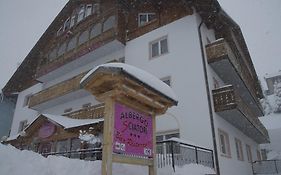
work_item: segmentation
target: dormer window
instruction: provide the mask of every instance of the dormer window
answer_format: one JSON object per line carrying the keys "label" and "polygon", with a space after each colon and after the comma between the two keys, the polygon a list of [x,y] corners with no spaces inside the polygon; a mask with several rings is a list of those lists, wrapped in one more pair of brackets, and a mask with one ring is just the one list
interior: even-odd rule
{"label": "dormer window", "polygon": [[92,14],[92,4],[88,4],[86,7],[86,11],[85,16],[86,17]]}
{"label": "dormer window", "polygon": [[82,7],[81,5],[78,13],[77,23],[79,23],[82,19],[83,21],[84,16],[85,8],[84,4]]}
{"label": "dormer window", "polygon": [[142,26],[156,18],[156,14],[154,13],[140,13],[138,16],[138,25],[139,27]]}

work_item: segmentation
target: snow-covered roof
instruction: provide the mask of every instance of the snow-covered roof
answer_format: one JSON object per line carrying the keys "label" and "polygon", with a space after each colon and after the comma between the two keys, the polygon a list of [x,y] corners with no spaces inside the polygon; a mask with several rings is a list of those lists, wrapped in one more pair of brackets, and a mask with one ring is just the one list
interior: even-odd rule
{"label": "snow-covered roof", "polygon": [[56,123],[60,125],[66,129],[73,128],[86,125],[98,123],[104,121],[104,119],[103,118],[97,119],[73,119],[68,117],[57,115],[45,114],[41,114],[33,120],[28,126],[25,130],[31,126],[39,117],[43,116],[50,120],[51,121]]}
{"label": "snow-covered roof", "polygon": [[115,68],[120,69],[125,72],[131,76],[135,78],[146,85],[159,92],[177,102],[178,100],[177,96],[176,95],[172,89],[167,84],[163,82],[158,78],[151,74],[143,70],[133,66],[127,64],[121,63],[106,63],[108,64],[103,64],[98,66],[94,68],[85,75],[80,82],[80,84],[83,84],[88,81],[91,76],[96,71],[100,68]]}
{"label": "snow-covered roof", "polygon": [[5,141],[9,141],[17,139],[20,135],[19,132],[18,134],[12,135],[8,137]]}

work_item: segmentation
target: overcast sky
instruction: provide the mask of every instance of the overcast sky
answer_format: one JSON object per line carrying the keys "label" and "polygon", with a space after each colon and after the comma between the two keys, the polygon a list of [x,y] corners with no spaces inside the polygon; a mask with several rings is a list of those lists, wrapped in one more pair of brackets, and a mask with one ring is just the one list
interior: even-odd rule
{"label": "overcast sky", "polygon": [[[46,29],[66,3],[68,0],[0,0],[0,22],[1,20],[0,34],[0,89],[4,87],[4,86],[15,71],[18,65],[26,56]],[[257,72],[261,80],[266,73],[274,73],[281,69],[281,58],[280,54],[281,50],[281,0],[219,0],[220,4],[225,10],[241,27]]]}

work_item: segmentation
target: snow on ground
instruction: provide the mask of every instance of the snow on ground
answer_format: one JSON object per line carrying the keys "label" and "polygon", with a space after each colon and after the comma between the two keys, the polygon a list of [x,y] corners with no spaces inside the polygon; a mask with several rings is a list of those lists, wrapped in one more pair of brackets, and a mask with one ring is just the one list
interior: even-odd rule
{"label": "snow on ground", "polygon": [[[24,174],[33,175],[91,175],[101,175],[101,161],[86,161],[62,157],[50,156],[46,158],[34,152],[25,150],[21,151],[9,145],[4,145],[0,144],[0,175],[20,175]],[[158,175],[195,175],[214,174],[213,170],[201,165],[191,164],[185,166],[181,168],[176,168],[176,174],[170,167],[158,169]],[[114,175],[143,175],[147,174],[148,169],[145,167],[129,165],[121,164],[114,164],[113,169]]]}

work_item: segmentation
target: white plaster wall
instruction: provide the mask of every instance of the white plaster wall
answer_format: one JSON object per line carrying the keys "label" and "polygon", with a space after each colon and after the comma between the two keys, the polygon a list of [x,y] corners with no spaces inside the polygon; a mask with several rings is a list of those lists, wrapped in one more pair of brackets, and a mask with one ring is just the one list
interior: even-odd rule
{"label": "white plaster wall", "polygon": [[[251,163],[248,163],[246,148],[246,144],[247,144],[251,147],[252,157],[253,161],[257,160],[257,156],[258,144],[253,140],[248,137],[241,132],[219,116],[215,114],[216,134],[218,146],[219,159],[220,165],[221,174],[234,175],[240,174],[247,175],[252,175]],[[219,147],[218,128],[228,133],[229,137],[230,146],[231,154],[231,158],[226,158],[228,157],[221,156]],[[242,144],[243,153],[244,157],[244,161],[242,161],[238,160],[236,150],[235,142],[235,138],[241,140]]]}
{"label": "white plaster wall", "polygon": [[38,92],[42,89],[42,84],[39,83],[19,93],[18,98],[16,105],[15,111],[11,128],[11,132],[10,135],[16,135],[18,132],[19,127],[19,123],[24,120],[28,120],[28,124],[29,123],[35,119],[38,114],[38,112],[29,108],[27,107],[29,106],[23,106],[24,104],[25,97],[30,94],[34,94]]}
{"label": "white plaster wall", "polygon": [[[180,130],[180,137],[183,139],[190,140],[196,143],[211,149],[213,148],[208,107],[202,63],[200,46],[199,43],[197,28],[197,20],[195,16],[188,16],[146,34],[131,41],[127,42],[125,53],[126,63],[129,64],[134,65],[151,73],[159,78],[163,78],[169,76],[171,77],[171,87],[179,97],[179,105],[169,110],[167,115],[158,119],[157,122],[157,131],[166,131],[178,129]],[[168,39],[168,47],[169,53],[165,55],[152,59],[149,59],[149,43],[157,39],[167,35]]]}
{"label": "white plaster wall", "polygon": [[[251,164],[248,162],[246,148],[246,144],[250,146],[252,154],[253,161],[257,160],[257,156],[258,144],[253,140],[244,134],[239,130],[225,120],[215,112],[213,103],[212,94],[211,96],[212,110],[213,110],[215,130],[217,147],[218,152],[219,160],[220,171],[222,175],[235,175],[239,174],[248,175],[252,175],[252,171]],[[226,158],[228,157],[221,156],[220,149],[218,133],[218,129],[225,131],[229,136],[231,154],[231,158]],[[211,95],[214,88],[214,78],[219,82],[219,86],[223,86],[226,85],[221,79],[208,64],[206,59],[207,66],[208,78],[210,93]],[[208,44],[207,41],[207,37],[211,42],[215,40],[214,34],[213,30],[209,30],[204,24],[201,29],[202,33],[202,38],[204,45]],[[235,138],[241,140],[244,158],[244,161],[238,160],[237,155],[235,143]],[[200,18],[197,20],[200,21]]]}

